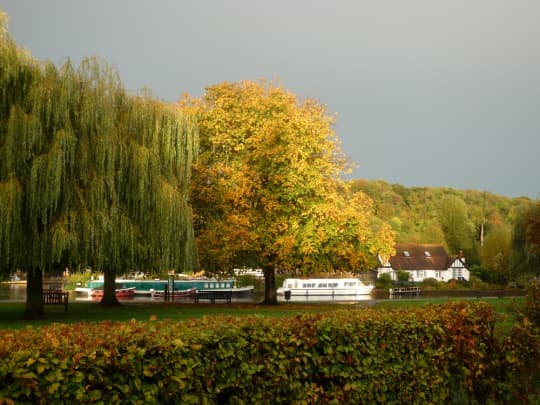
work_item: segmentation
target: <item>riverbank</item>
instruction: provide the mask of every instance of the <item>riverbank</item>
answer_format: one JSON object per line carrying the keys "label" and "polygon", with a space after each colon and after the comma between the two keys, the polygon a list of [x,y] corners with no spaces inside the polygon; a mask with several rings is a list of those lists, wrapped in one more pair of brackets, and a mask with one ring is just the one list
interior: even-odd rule
{"label": "riverbank", "polygon": [[[419,297],[427,298],[447,297],[456,298],[472,298],[495,297],[521,297],[526,295],[526,290],[518,288],[502,289],[430,289],[422,288]],[[371,297],[375,299],[389,299],[389,293],[387,289],[376,289],[372,291]]]}

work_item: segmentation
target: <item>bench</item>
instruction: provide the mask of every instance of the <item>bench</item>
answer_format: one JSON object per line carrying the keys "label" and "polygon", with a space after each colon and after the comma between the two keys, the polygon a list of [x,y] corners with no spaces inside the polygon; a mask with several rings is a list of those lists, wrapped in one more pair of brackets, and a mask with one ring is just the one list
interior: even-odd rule
{"label": "bench", "polygon": [[225,303],[231,304],[232,300],[232,290],[227,290],[219,291],[215,290],[213,291],[197,291],[194,296],[195,303],[199,303],[200,300],[209,300],[213,304],[218,300],[223,300],[227,302]]}
{"label": "bench", "polygon": [[66,312],[68,308],[68,304],[69,292],[65,292],[60,290],[56,290],[44,289],[43,292],[43,301],[44,305],[63,305]]}

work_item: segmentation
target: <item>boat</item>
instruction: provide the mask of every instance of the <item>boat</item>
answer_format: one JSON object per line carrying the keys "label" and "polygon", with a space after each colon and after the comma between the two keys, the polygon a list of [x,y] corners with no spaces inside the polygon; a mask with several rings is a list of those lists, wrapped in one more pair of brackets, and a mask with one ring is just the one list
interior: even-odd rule
{"label": "boat", "polygon": [[[186,279],[174,280],[170,285],[168,280],[146,280],[116,279],[116,284],[117,288],[135,288],[135,296],[146,296],[150,297],[156,294],[163,294],[167,286],[170,290],[180,291],[194,289],[200,291],[231,290],[235,297],[245,296],[250,294],[254,291],[254,286],[236,287],[236,281],[234,278],[226,279],[194,278],[190,279]],[[100,278],[101,279],[88,281],[85,287],[80,286],[75,289],[76,292],[89,295],[95,290],[103,289],[104,279]]]}
{"label": "boat", "polygon": [[[133,298],[135,294],[135,287],[131,287],[129,288],[118,288],[115,290],[115,294],[117,299],[124,299]],[[104,293],[103,289],[94,289],[90,292],[90,296],[94,299],[99,299],[103,297]]]}
{"label": "boat", "polygon": [[277,289],[278,296],[282,296],[286,299],[293,297],[324,297],[336,298],[348,296],[352,298],[357,297],[369,296],[374,287],[370,285],[365,285],[360,279],[354,278],[288,278],[283,281],[283,286]]}
{"label": "boat", "polygon": [[[185,298],[193,298],[198,289],[195,288],[188,288],[190,289],[180,290],[176,290],[176,288],[173,292],[169,293],[169,296],[174,299]],[[151,296],[157,298],[164,298],[165,294],[165,290],[160,290],[162,291],[153,291],[151,292]]]}

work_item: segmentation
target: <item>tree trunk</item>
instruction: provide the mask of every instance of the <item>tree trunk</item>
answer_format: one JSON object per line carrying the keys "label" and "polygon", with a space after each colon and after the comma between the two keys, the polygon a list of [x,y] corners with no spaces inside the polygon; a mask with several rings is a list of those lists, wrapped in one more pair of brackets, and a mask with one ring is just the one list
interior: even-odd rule
{"label": "tree trunk", "polygon": [[121,304],[116,297],[115,291],[116,289],[116,285],[115,281],[116,277],[116,269],[109,269],[104,272],[104,282],[103,291],[104,293],[100,304],[106,306],[117,306]]}
{"label": "tree trunk", "polygon": [[265,305],[277,305],[276,283],[275,280],[275,269],[273,265],[265,265],[262,266],[265,282],[265,296],[264,301],[260,304]]}
{"label": "tree trunk", "polygon": [[39,319],[44,318],[43,288],[42,272],[40,268],[33,268],[27,272],[27,289],[26,306],[24,316],[27,319]]}

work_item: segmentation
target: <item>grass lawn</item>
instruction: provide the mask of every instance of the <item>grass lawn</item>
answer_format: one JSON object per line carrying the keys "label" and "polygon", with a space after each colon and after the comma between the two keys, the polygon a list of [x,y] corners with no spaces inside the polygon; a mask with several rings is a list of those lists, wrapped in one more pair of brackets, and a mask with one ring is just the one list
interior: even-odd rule
{"label": "grass lawn", "polygon": [[[375,309],[419,307],[435,303],[443,303],[457,300],[448,298],[432,298],[428,299],[404,299],[396,300],[368,301],[355,304],[348,304],[326,303],[322,304],[306,303],[286,303],[275,306],[264,306],[253,304],[200,304],[196,305],[191,303],[127,303],[115,308],[104,307],[94,302],[70,302],[68,311],[64,311],[63,306],[51,305],[45,306],[45,319],[31,321],[23,319],[24,303],[0,303],[0,329],[18,329],[30,326],[41,326],[56,322],[63,323],[88,322],[97,322],[106,320],[121,321],[127,321],[134,319],[141,321],[148,320],[153,316],[162,319],[182,320],[207,316],[245,316],[249,315],[268,316],[293,316],[303,313],[316,313],[346,308],[352,308],[361,309],[368,305]],[[518,303],[523,302],[523,297],[517,298],[505,298],[483,299],[493,306],[497,312],[503,315],[497,326],[497,332],[503,333],[511,328],[512,318],[509,309],[514,300]]]}
{"label": "grass lawn", "polygon": [[69,310],[64,312],[64,306],[50,305],[45,306],[45,318],[40,320],[23,320],[24,303],[0,303],[0,329],[19,329],[28,326],[40,326],[55,323],[98,322],[107,320],[118,321],[128,321],[132,319],[141,321],[149,320],[151,316],[155,316],[159,319],[183,320],[208,316],[245,316],[249,315],[270,316],[292,316],[302,313],[313,313],[334,310],[347,306],[336,304],[282,304],[275,306],[262,306],[254,304],[212,304],[146,303],[125,303],[118,307],[103,307],[99,303],[89,302],[75,302],[69,304]]}

